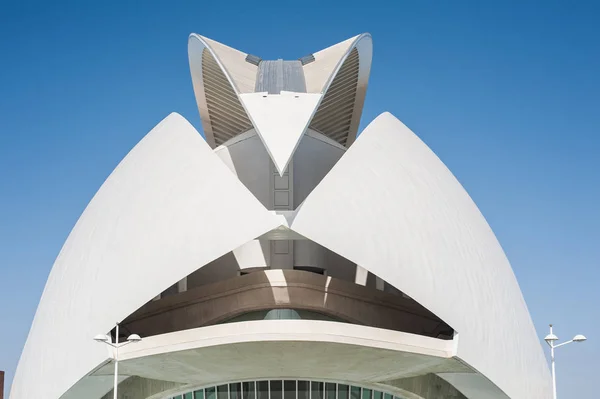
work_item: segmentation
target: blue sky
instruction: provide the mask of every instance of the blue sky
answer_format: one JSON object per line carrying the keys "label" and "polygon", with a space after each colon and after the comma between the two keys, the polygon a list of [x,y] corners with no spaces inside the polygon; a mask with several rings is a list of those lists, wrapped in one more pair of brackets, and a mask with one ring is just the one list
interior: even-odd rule
{"label": "blue sky", "polygon": [[4,2],[0,10],[0,369],[7,369],[8,387],[50,268],[68,234],[89,200],[118,162],[157,122],[175,110],[201,129],[190,80],[186,49],[188,33],[196,32],[266,59],[294,59],[363,32],[371,32],[374,40],[373,66],[362,122],[363,127],[381,112],[390,111],[420,136],[450,168],[472,196],[494,230],[511,261],[540,336],[547,334],[547,324],[553,322],[561,339],[583,332],[590,340],[584,344],[568,346],[557,351],[558,390],[561,397],[595,397],[596,364],[600,354],[598,309],[600,273],[600,98],[599,5],[592,2],[431,1],[229,2],[112,2]]}

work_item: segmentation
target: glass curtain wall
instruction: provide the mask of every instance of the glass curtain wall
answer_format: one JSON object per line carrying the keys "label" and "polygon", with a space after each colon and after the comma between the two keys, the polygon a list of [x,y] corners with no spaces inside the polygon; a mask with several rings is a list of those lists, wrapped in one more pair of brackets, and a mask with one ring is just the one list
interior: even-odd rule
{"label": "glass curtain wall", "polygon": [[262,381],[239,382],[207,387],[183,394],[166,398],[169,399],[404,399],[406,398],[388,393],[352,385],[313,381],[297,380],[260,380]]}

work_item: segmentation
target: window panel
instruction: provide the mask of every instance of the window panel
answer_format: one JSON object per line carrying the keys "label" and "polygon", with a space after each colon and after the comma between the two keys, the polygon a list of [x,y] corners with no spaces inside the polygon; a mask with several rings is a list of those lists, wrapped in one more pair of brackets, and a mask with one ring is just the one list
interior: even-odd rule
{"label": "window panel", "polygon": [[360,387],[328,382],[297,380],[264,380],[262,381],[236,382],[215,387],[209,387],[175,396],[171,399],[404,399],[392,394]]}
{"label": "window panel", "polygon": [[324,383],[322,382],[316,382],[312,381],[311,384],[311,399],[324,399],[323,390],[324,392]]}
{"label": "window panel", "polygon": [[349,387],[348,385],[338,384],[338,399],[349,399]]}
{"label": "window panel", "polygon": [[270,383],[270,399],[283,399],[283,388],[282,381],[280,380],[271,380]]}
{"label": "window panel", "polygon": [[296,381],[294,380],[286,380],[288,381],[284,381],[284,399],[296,399]]}
{"label": "window panel", "polygon": [[229,399],[228,396],[229,392],[228,391],[228,385],[222,385],[217,387],[217,399]]}
{"label": "window panel", "polygon": [[298,399],[310,399],[310,386],[308,381],[298,381]]}
{"label": "window panel", "polygon": [[326,383],[325,386],[326,399],[336,399],[336,384],[334,383]]}
{"label": "window panel", "polygon": [[243,399],[255,399],[255,382],[245,382],[242,384],[243,390]]}
{"label": "window panel", "polygon": [[257,384],[257,399],[269,399],[269,382],[267,381],[259,381],[255,384]]}
{"label": "window panel", "polygon": [[230,399],[241,399],[241,383],[231,383],[233,384],[229,384],[229,394]]}

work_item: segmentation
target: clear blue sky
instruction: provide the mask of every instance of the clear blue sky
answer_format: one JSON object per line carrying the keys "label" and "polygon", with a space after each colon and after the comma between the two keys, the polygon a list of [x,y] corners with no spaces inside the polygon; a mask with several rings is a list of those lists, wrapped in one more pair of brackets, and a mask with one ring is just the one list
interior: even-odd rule
{"label": "clear blue sky", "polygon": [[590,338],[587,343],[558,350],[558,394],[564,398],[597,397],[597,367],[600,350],[599,327],[600,283],[600,52],[599,3],[542,1],[347,1],[295,2],[277,1],[107,2],[4,2],[0,8],[0,369],[7,369],[8,387],[50,268],[70,230],[92,196],[119,161],[157,122],[175,110],[201,129],[188,70],[187,37],[193,31],[267,59],[294,59],[363,32],[370,32],[375,40],[373,65],[362,125],[388,110],[409,126],[435,151],[461,181],[489,221],[511,261],[540,336],[546,335],[548,322],[555,322],[557,335],[565,339],[582,332]]}

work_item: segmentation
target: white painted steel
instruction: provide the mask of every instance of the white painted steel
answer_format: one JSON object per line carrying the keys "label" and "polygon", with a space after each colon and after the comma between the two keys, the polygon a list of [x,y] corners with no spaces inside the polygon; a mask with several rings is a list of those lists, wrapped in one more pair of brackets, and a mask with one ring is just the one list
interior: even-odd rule
{"label": "white painted steel", "polygon": [[545,399],[551,396],[551,380],[543,353],[519,287],[508,261],[488,224],[459,182],[427,146],[405,126],[389,113],[383,113],[370,124],[300,207],[291,226],[293,230],[360,265],[404,292],[449,324],[457,331],[457,356],[483,374],[513,399]]}
{"label": "white painted steel", "polygon": [[190,124],[182,116],[171,114],[154,128],[127,156],[109,177],[89,204],[70,234],[51,271],[17,369],[11,392],[10,399],[58,398],[80,379],[109,358],[108,350],[92,340],[100,332],[108,332],[112,327],[159,293],[200,267],[260,235],[277,227],[281,223],[235,177]]}
{"label": "white painted steel", "polygon": [[283,175],[316,110],[319,103],[323,96],[319,94],[312,94],[281,91],[281,94],[255,93],[241,94],[240,99],[246,111],[280,175]]}
{"label": "white painted steel", "polygon": [[[347,147],[353,143],[358,132],[359,124],[366,95],[372,60],[373,48],[371,34],[364,33],[316,53],[314,62],[304,65],[305,78],[308,92],[314,92],[320,87],[318,92],[323,93],[324,97],[315,115],[315,120],[322,120],[317,125],[324,130],[333,129],[332,131],[319,131],[324,134]],[[334,83],[342,70],[346,60],[351,56],[354,49],[358,52],[358,70],[355,76],[344,77],[344,82],[338,87]],[[337,127],[345,125],[339,118],[340,113],[347,116],[347,128],[341,132],[337,131]],[[328,102],[329,95],[337,95],[331,90],[340,90],[341,97],[338,101]],[[349,91],[344,90],[354,78],[356,90]],[[325,121],[336,119],[338,120],[333,126]],[[311,124],[311,128],[318,129]]]}
{"label": "white painted steel", "polygon": [[[239,100],[240,90],[253,92],[248,87],[254,85],[257,67],[245,61],[245,54],[197,34],[191,34],[188,41],[188,55],[193,88],[206,140],[213,149],[227,138],[234,137],[251,128],[251,124]],[[207,87],[210,81],[212,87]],[[253,73],[255,78],[250,77]]]}

